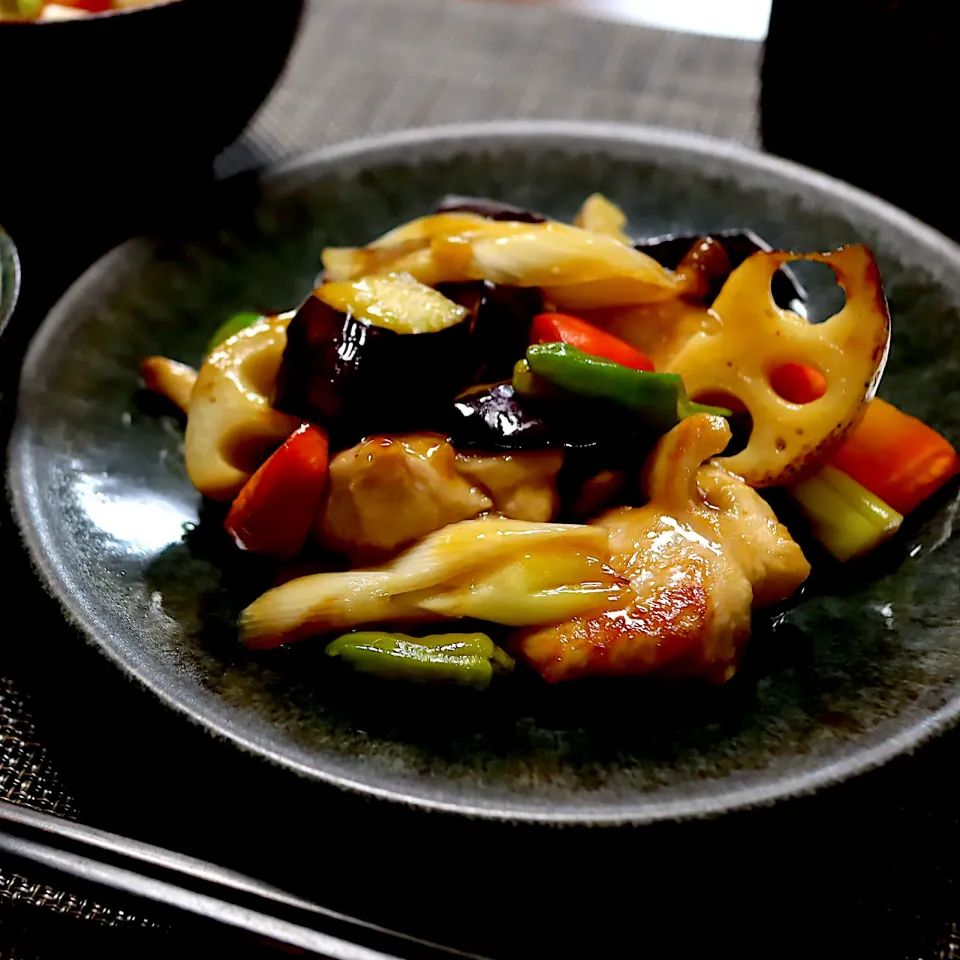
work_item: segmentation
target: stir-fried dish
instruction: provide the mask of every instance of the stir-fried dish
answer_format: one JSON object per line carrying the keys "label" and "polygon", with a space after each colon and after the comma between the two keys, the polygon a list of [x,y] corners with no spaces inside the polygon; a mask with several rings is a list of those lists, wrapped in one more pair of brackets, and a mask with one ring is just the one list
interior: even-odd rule
{"label": "stir-fried dish", "polygon": [[0,22],[7,20],[26,20],[51,21],[81,18],[93,14],[140,7],[165,2],[172,0],[56,0],[52,2],[45,0],[0,0]]}
{"label": "stir-fried dish", "polygon": [[[239,639],[256,650],[319,636],[330,656],[379,676],[484,687],[520,660],[551,682],[595,675],[697,677],[722,684],[735,674],[756,610],[786,602],[811,572],[805,554],[768,503],[767,490],[782,487],[810,534],[841,563],[864,556],[894,535],[906,515],[960,471],[960,461],[947,439],[874,395],[889,352],[890,322],[877,265],[862,244],[810,255],[774,250],[749,231],[636,242],[625,234],[626,217],[611,201],[594,194],[571,225],[493,201],[448,197],[434,213],[398,227],[364,247],[325,249],[320,284],[295,311],[280,315],[240,314],[214,333],[200,370],[153,356],[141,365],[146,384],[186,412],[185,469],[201,495],[230,504],[224,526],[239,549],[271,556],[280,567],[275,585],[242,612]],[[847,297],[841,310],[820,324],[807,321],[802,290],[787,265],[800,259],[828,265]]]}

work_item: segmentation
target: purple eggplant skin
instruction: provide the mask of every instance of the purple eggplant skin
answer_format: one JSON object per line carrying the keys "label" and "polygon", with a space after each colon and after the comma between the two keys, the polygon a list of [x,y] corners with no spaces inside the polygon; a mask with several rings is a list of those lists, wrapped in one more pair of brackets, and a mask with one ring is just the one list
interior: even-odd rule
{"label": "purple eggplant skin", "polygon": [[452,399],[470,383],[473,365],[470,330],[467,320],[435,333],[401,334],[348,317],[311,295],[306,299],[290,322],[274,398],[275,408],[326,428],[336,449],[346,446],[371,433],[441,429]]}
{"label": "purple eggplant skin", "polygon": [[549,220],[546,216],[533,211],[493,199],[450,194],[443,197],[434,208],[434,213],[472,213],[493,220],[532,223],[541,223]]}
{"label": "purple eggplant skin", "polygon": [[[751,230],[726,229],[698,234],[669,234],[634,242],[635,249],[647,254],[669,269],[674,271],[696,242],[708,236],[720,240],[731,263],[731,270],[736,268],[748,257],[759,251],[769,252],[774,249],[768,242]],[[789,267],[782,267],[774,276],[770,290],[777,305],[784,309],[791,309],[794,301],[806,304],[808,294]]]}
{"label": "purple eggplant skin", "polygon": [[527,401],[522,402],[516,395],[511,383],[504,381],[459,397],[453,403],[447,428],[448,438],[456,449],[490,452],[550,449],[561,445],[558,438]]}
{"label": "purple eggplant skin", "polygon": [[624,423],[624,418],[608,406],[577,401],[540,401],[517,396],[511,383],[506,381],[470,391],[456,398],[451,407],[445,430],[452,445],[459,450],[473,450],[492,453],[563,448],[590,456],[597,467],[617,465],[632,458],[632,451],[649,448],[643,444],[647,433],[639,428],[637,433]]}
{"label": "purple eggplant skin", "polygon": [[470,313],[471,332],[473,341],[471,349],[475,362],[473,373],[473,382],[489,382],[511,378],[514,364],[524,357],[529,340],[529,332],[532,318],[543,311],[542,293],[539,288],[525,288],[496,284],[490,281],[439,284],[436,289],[449,299],[465,307]]}

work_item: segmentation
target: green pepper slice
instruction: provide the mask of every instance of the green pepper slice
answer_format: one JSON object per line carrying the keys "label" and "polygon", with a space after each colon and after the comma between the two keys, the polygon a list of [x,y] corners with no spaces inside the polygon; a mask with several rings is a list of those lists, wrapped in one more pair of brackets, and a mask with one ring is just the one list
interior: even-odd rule
{"label": "green pepper slice", "polygon": [[356,670],[388,679],[424,683],[443,683],[467,686],[483,691],[490,685],[494,672],[510,672],[515,662],[484,633],[433,635],[419,638],[402,634],[377,631],[363,631],[343,635],[330,643],[325,651],[328,656],[339,656]]}
{"label": "green pepper slice", "polygon": [[728,417],[733,413],[724,408],[695,403],[688,397],[681,377],[675,374],[640,371],[586,353],[565,343],[553,342],[529,346],[525,355],[530,373],[570,393],[612,403],[629,410],[651,426],[665,432],[687,417],[700,413]]}

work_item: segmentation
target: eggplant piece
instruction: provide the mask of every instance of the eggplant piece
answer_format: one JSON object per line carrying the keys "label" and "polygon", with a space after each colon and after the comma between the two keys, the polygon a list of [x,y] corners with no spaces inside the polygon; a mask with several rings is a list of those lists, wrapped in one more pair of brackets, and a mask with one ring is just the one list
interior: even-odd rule
{"label": "eggplant piece", "polygon": [[434,333],[402,334],[348,317],[311,294],[296,312],[287,329],[287,341],[278,375],[274,404],[275,408],[321,425],[329,431],[334,448],[342,448],[369,434],[410,430],[444,430],[443,421],[452,399],[470,382],[473,362],[469,322],[465,321]]}
{"label": "eggplant piece", "polygon": [[475,360],[473,382],[489,382],[510,378],[515,362],[524,357],[529,340],[529,330],[533,317],[543,311],[543,298],[539,288],[524,288],[483,281],[440,284],[436,289],[450,300],[466,308],[470,313],[473,341],[471,349]]}
{"label": "eggplant piece", "polygon": [[592,451],[596,454],[592,462],[604,465],[619,465],[632,459],[635,451],[648,449],[653,435],[641,425],[628,423],[608,405],[589,402],[542,401],[517,395],[511,382],[507,381],[469,391],[456,398],[452,406],[446,428],[449,441],[458,450],[474,450],[486,452],[539,450],[563,448],[569,451]]}
{"label": "eggplant piece", "polygon": [[509,221],[531,223],[545,223],[549,218],[539,213],[493,199],[450,194],[443,197],[434,208],[434,213],[472,213],[497,221]]}
{"label": "eggplant piece", "polygon": [[559,439],[529,402],[518,397],[510,381],[469,392],[456,399],[451,410],[447,437],[456,449],[475,449],[486,451],[537,450],[562,446]]}
{"label": "eggplant piece", "polygon": [[[635,242],[635,249],[647,254],[669,269],[676,270],[694,252],[692,248],[710,238],[720,241],[729,261],[729,272],[739,266],[743,261],[756,252],[769,252],[774,249],[768,242],[751,230],[726,229],[697,235],[668,234]],[[771,291],[776,304],[784,309],[792,309],[806,317],[807,292],[789,267],[781,267],[772,280]],[[728,274],[722,276],[715,266],[715,259],[706,270],[711,280],[710,288],[707,294],[708,302],[712,303]]]}

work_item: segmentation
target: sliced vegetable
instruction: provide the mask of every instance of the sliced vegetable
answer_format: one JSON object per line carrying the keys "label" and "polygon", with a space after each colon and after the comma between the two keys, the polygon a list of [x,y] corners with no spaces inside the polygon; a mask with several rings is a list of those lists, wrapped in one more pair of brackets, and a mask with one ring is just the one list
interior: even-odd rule
{"label": "sliced vegetable", "polygon": [[869,553],[896,533],[904,519],[901,514],[843,472],[831,466],[825,466],[819,472],[790,488],[791,495],[799,503],[815,537],[836,559],[845,562]]}
{"label": "sliced vegetable", "polygon": [[368,277],[354,282],[332,282],[321,285],[315,292],[316,297],[336,310],[372,325],[406,335],[440,332],[461,322],[467,317],[467,310],[431,288],[419,283],[408,274],[402,272]]}
{"label": "sliced vegetable", "polygon": [[683,292],[677,279],[653,259],[616,240],[565,224],[551,221],[543,224],[532,224],[521,230],[486,230],[475,235],[447,238],[434,255],[439,259],[442,253],[454,254],[450,247],[459,247],[470,255],[464,268],[478,277],[515,285],[548,287],[555,292],[548,295],[551,300],[556,298],[556,289],[594,282],[626,281],[631,291],[631,302],[666,299]]}
{"label": "sliced vegetable", "polygon": [[[446,262],[440,263],[434,257],[433,244],[446,238],[480,234],[486,231],[498,236],[508,232],[521,232],[527,228],[526,224],[512,221],[499,223],[470,211],[434,214],[414,220],[393,229],[365,247],[357,248],[326,248],[322,255],[326,280],[357,280],[369,275],[387,272],[408,272],[422,283],[433,286],[441,282],[465,281],[477,278],[457,266],[465,257],[448,256]],[[460,253],[469,253],[463,247]]]}
{"label": "sliced vegetable", "polygon": [[70,6],[85,10],[92,13],[99,12],[103,12],[110,9],[113,5],[113,0],[57,0],[62,5]]}
{"label": "sliced vegetable", "polygon": [[525,288],[495,284],[489,281],[473,281],[466,283],[440,284],[438,290],[448,298],[468,310],[471,330],[471,352],[474,368],[473,380],[477,382],[491,382],[509,377],[514,362],[523,356],[526,348],[532,318],[543,309],[541,292],[538,288]]}
{"label": "sliced vegetable", "polygon": [[261,314],[247,311],[235,314],[221,324],[208,342],[204,355],[208,355],[215,349],[232,336],[265,318]]}
{"label": "sliced vegetable", "polygon": [[730,410],[694,403],[688,398],[682,379],[678,375],[643,372],[588,354],[562,343],[532,345],[527,352],[527,361],[533,373],[572,393],[612,403],[629,410],[651,428],[664,432],[681,420],[696,413],[729,416]]}
{"label": "sliced vegetable", "polygon": [[146,389],[164,396],[184,413],[188,411],[191,396],[198,377],[197,371],[192,367],[165,357],[153,356],[143,360],[140,367],[140,374],[144,382]]}
{"label": "sliced vegetable", "polygon": [[908,514],[960,471],[960,458],[948,440],[920,420],[904,413],[879,397],[870,402],[860,423],[834,454],[830,464],[848,475],[900,513]]}
{"label": "sliced vegetable", "polygon": [[[683,293],[683,283],[653,259],[615,239],[555,221],[528,223],[490,220],[466,213],[439,214],[402,226],[366,248],[327,248],[322,255],[327,279],[355,280],[372,273],[405,271],[425,285],[481,280],[521,287],[550,287],[549,298],[563,306],[558,290],[587,288],[586,299],[594,306],[664,300]],[[474,216],[473,223],[462,220]]]}
{"label": "sliced vegetable", "polygon": [[437,203],[435,213],[472,213],[497,221],[510,221],[532,223],[545,222],[548,218],[541,214],[497,200],[459,195],[446,195]]}
{"label": "sliced vegetable", "polygon": [[[462,211],[460,212],[440,212],[415,219],[392,229],[379,237],[367,246],[365,250],[386,252],[395,251],[404,246],[415,242],[426,247],[434,237],[458,234],[482,228],[488,225],[488,218],[475,212]],[[408,251],[413,248],[408,246]]]}
{"label": "sliced vegetable", "polygon": [[292,560],[303,548],[317,512],[327,479],[328,467],[328,441],[325,432],[318,427],[304,424],[293,433],[262,465],[246,483],[234,501],[224,523],[225,529],[241,550],[265,554],[281,560]]}
{"label": "sliced vegetable", "polygon": [[528,362],[525,357],[515,364],[512,375],[512,383],[515,394],[519,397],[532,400],[570,399],[570,395],[542,376],[536,376],[531,370]]}
{"label": "sliced vegetable", "polygon": [[190,397],[185,442],[186,468],[192,482],[202,494],[216,500],[231,501],[269,454],[300,425],[301,418],[290,416],[273,408],[270,400],[286,343],[287,318],[266,318],[236,334],[209,355],[202,366]]}
{"label": "sliced vegetable", "polygon": [[534,317],[531,326],[531,343],[543,343],[560,342],[576,348],[590,355],[606,359],[632,369],[651,372],[655,367],[647,356],[624,341],[578,318],[559,313],[545,313]]}
{"label": "sliced vegetable", "polygon": [[508,382],[474,389],[458,397],[450,407],[447,428],[449,439],[458,450],[500,451],[541,450],[552,448],[563,448],[571,450],[603,450],[619,458],[628,450],[637,448],[637,424],[624,424],[621,417],[612,416],[610,408],[602,409],[601,405],[574,401],[568,404],[545,403],[519,395],[512,384]]}
{"label": "sliced vegetable", "polygon": [[[747,409],[754,422],[749,442],[740,453],[720,459],[724,466],[753,486],[788,485],[824,465],[861,416],[865,403],[872,398],[886,362],[891,327],[878,269],[867,247],[854,245],[827,254],[757,253],[745,260],[730,276],[712,308],[723,322],[714,332],[694,335],[676,354],[666,368],[681,375],[691,397],[719,394],[737,397]],[[803,259],[830,265],[846,295],[846,304],[835,316],[814,325],[791,311],[780,310],[770,297],[770,280],[783,263]],[[802,405],[789,402],[777,394],[770,382],[771,373],[789,362],[817,369],[826,379],[827,391],[818,399]]]}
{"label": "sliced vegetable", "polygon": [[307,298],[289,325],[287,345],[277,380],[275,405],[279,409],[327,427],[335,447],[349,446],[364,435],[412,429],[444,431],[449,402],[470,380],[473,361],[468,323],[458,323],[439,332],[405,335],[341,314],[315,295]]}
{"label": "sliced vegetable", "polygon": [[519,396],[510,382],[472,390],[456,399],[452,406],[449,433],[451,442],[458,449],[477,449],[487,451],[505,450],[542,449],[563,445],[560,436],[554,433],[532,405]]}
{"label": "sliced vegetable", "polygon": [[385,566],[364,570],[318,574],[293,580],[267,591],[241,614],[240,635],[245,644],[256,649],[272,647],[317,634],[373,623],[396,622],[422,622],[469,617],[510,625],[557,622],[607,602],[619,589],[619,582],[603,567],[607,554],[607,531],[591,526],[533,523],[489,517],[448,525],[402,553]]}
{"label": "sliced vegetable", "polygon": [[455,633],[416,637],[395,633],[365,631],[347,634],[338,638],[328,645],[325,652],[329,656],[341,658],[356,670],[388,679],[422,683],[441,683],[472,687],[479,690],[487,690],[495,672],[506,673],[513,669],[515,662],[484,633]]}
{"label": "sliced vegetable", "polygon": [[575,225],[596,234],[606,235],[627,245],[632,245],[632,240],[623,232],[628,219],[621,209],[601,194],[595,192],[585,200],[575,219]]}
{"label": "sliced vegetable", "polygon": [[73,20],[83,19],[87,17],[89,12],[77,7],[54,3],[46,3],[42,8],[38,18],[42,22],[59,22]]}

